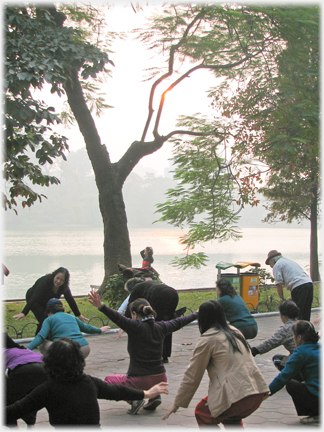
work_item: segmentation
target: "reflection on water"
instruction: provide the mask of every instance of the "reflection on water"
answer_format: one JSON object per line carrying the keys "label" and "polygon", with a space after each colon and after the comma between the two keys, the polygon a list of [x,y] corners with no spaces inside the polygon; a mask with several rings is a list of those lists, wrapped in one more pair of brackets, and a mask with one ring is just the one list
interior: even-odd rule
{"label": "reflection on water", "polygon": [[[71,289],[74,294],[86,294],[89,290],[90,285],[100,285],[103,277],[103,232],[99,229],[93,230],[89,229],[71,228],[59,230],[41,230],[28,232],[6,230],[4,240],[3,261],[10,270],[10,275],[5,280],[3,291],[3,299],[24,298],[26,290],[41,276],[52,271],[61,266],[68,268],[71,275]],[[169,229],[133,229],[130,233],[133,267],[140,267],[142,262],[139,252],[146,246],[152,246],[154,250],[154,266],[164,282],[178,289],[214,286],[217,273],[215,266],[219,261],[235,262],[240,261],[260,262],[263,267],[266,256],[269,250],[276,249],[305,267],[309,264],[309,229],[257,228],[244,228],[243,233],[243,238],[238,241],[229,241],[222,243],[216,241],[210,242],[203,247],[197,247],[196,252],[203,251],[210,257],[208,265],[199,270],[189,269],[182,271],[170,266],[170,262],[175,255],[179,256],[184,253],[182,247],[178,242],[181,231]]]}

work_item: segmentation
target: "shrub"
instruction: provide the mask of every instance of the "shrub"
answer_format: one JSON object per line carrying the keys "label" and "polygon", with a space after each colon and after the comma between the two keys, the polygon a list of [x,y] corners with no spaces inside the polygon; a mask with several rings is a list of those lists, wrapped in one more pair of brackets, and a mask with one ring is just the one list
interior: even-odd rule
{"label": "shrub", "polygon": [[[124,286],[126,282],[129,278],[124,276],[121,274],[114,274],[108,279],[105,286],[105,290],[103,294],[103,298],[108,304],[110,308],[117,310],[128,295],[128,291],[125,291]],[[158,274],[154,273],[152,276],[152,279],[161,282]]]}

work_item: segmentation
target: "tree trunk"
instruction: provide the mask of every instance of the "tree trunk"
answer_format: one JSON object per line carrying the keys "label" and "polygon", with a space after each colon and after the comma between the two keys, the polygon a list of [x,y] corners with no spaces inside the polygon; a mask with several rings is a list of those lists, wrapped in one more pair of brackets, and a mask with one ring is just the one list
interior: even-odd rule
{"label": "tree trunk", "polygon": [[123,185],[129,174],[143,156],[153,153],[161,148],[166,139],[165,137],[158,137],[151,142],[134,141],[127,150],[121,159],[116,163],[111,163],[106,146],[102,144],[93,119],[86,103],[78,76],[78,69],[73,69],[70,73],[70,79],[64,86],[69,103],[85,141],[87,152],[94,171],[96,184],[99,192],[99,204],[104,226],[104,278],[98,293],[102,294],[106,280],[113,274],[118,273],[118,263],[131,267],[131,259],[130,244],[126,212],[122,192]]}
{"label": "tree trunk", "polygon": [[125,207],[121,188],[113,180],[104,188],[100,188],[99,193],[99,200],[100,210],[102,215],[104,228],[104,278],[98,293],[101,294],[105,291],[105,281],[113,274],[118,273],[118,264],[122,264],[128,267],[132,266],[131,258],[129,234],[127,224],[127,219]]}
{"label": "tree trunk", "polygon": [[317,187],[316,184],[312,191],[312,200],[311,205],[310,224],[311,229],[310,240],[310,274],[313,282],[320,281],[319,263],[318,256],[318,215],[317,211],[318,203]]}

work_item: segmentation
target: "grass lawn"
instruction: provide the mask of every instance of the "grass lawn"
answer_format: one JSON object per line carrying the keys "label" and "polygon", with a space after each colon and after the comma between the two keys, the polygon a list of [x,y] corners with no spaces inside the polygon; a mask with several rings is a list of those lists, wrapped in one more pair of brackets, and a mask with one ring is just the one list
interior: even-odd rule
{"label": "grass lawn", "polygon": [[[25,304],[24,302],[3,302],[4,311],[3,314],[4,324],[4,330],[13,338],[29,338],[35,336],[36,324],[36,319],[31,311],[23,321],[16,321],[11,317],[21,312]],[[202,303],[211,299],[217,300],[216,291],[200,291],[183,292],[179,291],[179,301],[178,308],[185,306],[187,307],[187,314],[196,311]],[[86,296],[75,299],[82,315],[90,319],[90,324],[96,327],[100,327],[107,324],[107,317],[90,304]],[[259,304],[261,303],[259,312],[278,311],[278,302],[279,298],[275,287],[271,287],[267,289],[260,289],[259,298]],[[314,284],[314,296],[313,307],[320,307],[321,292],[321,288],[320,284]],[[64,299],[62,299],[66,312],[72,313],[71,309]],[[109,322],[110,328],[118,328],[114,323]],[[289,297],[289,291],[284,290],[285,299]],[[273,303],[271,306],[271,298]]]}

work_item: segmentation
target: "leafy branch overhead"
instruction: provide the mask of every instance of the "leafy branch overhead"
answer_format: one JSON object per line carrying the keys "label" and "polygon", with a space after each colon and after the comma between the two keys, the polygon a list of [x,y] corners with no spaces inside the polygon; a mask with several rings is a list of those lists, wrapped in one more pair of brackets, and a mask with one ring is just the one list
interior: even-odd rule
{"label": "leafy branch overhead", "polygon": [[188,233],[180,239],[180,243],[184,245],[188,251],[197,245],[215,239],[224,241],[230,238],[239,239],[240,235],[237,227],[238,215],[242,207],[237,205],[237,192],[235,188],[237,181],[231,170],[231,166],[226,157],[226,148],[225,131],[220,133],[220,127],[216,128],[219,132],[215,132],[215,125],[208,127],[205,120],[203,127],[196,117],[187,118],[181,123],[195,131],[199,130],[204,135],[191,140],[174,140],[175,145],[173,150],[174,178],[177,182],[177,187],[167,190],[168,200],[163,204],[157,204],[157,211],[163,215],[158,221],[166,221],[180,228],[188,227]]}

